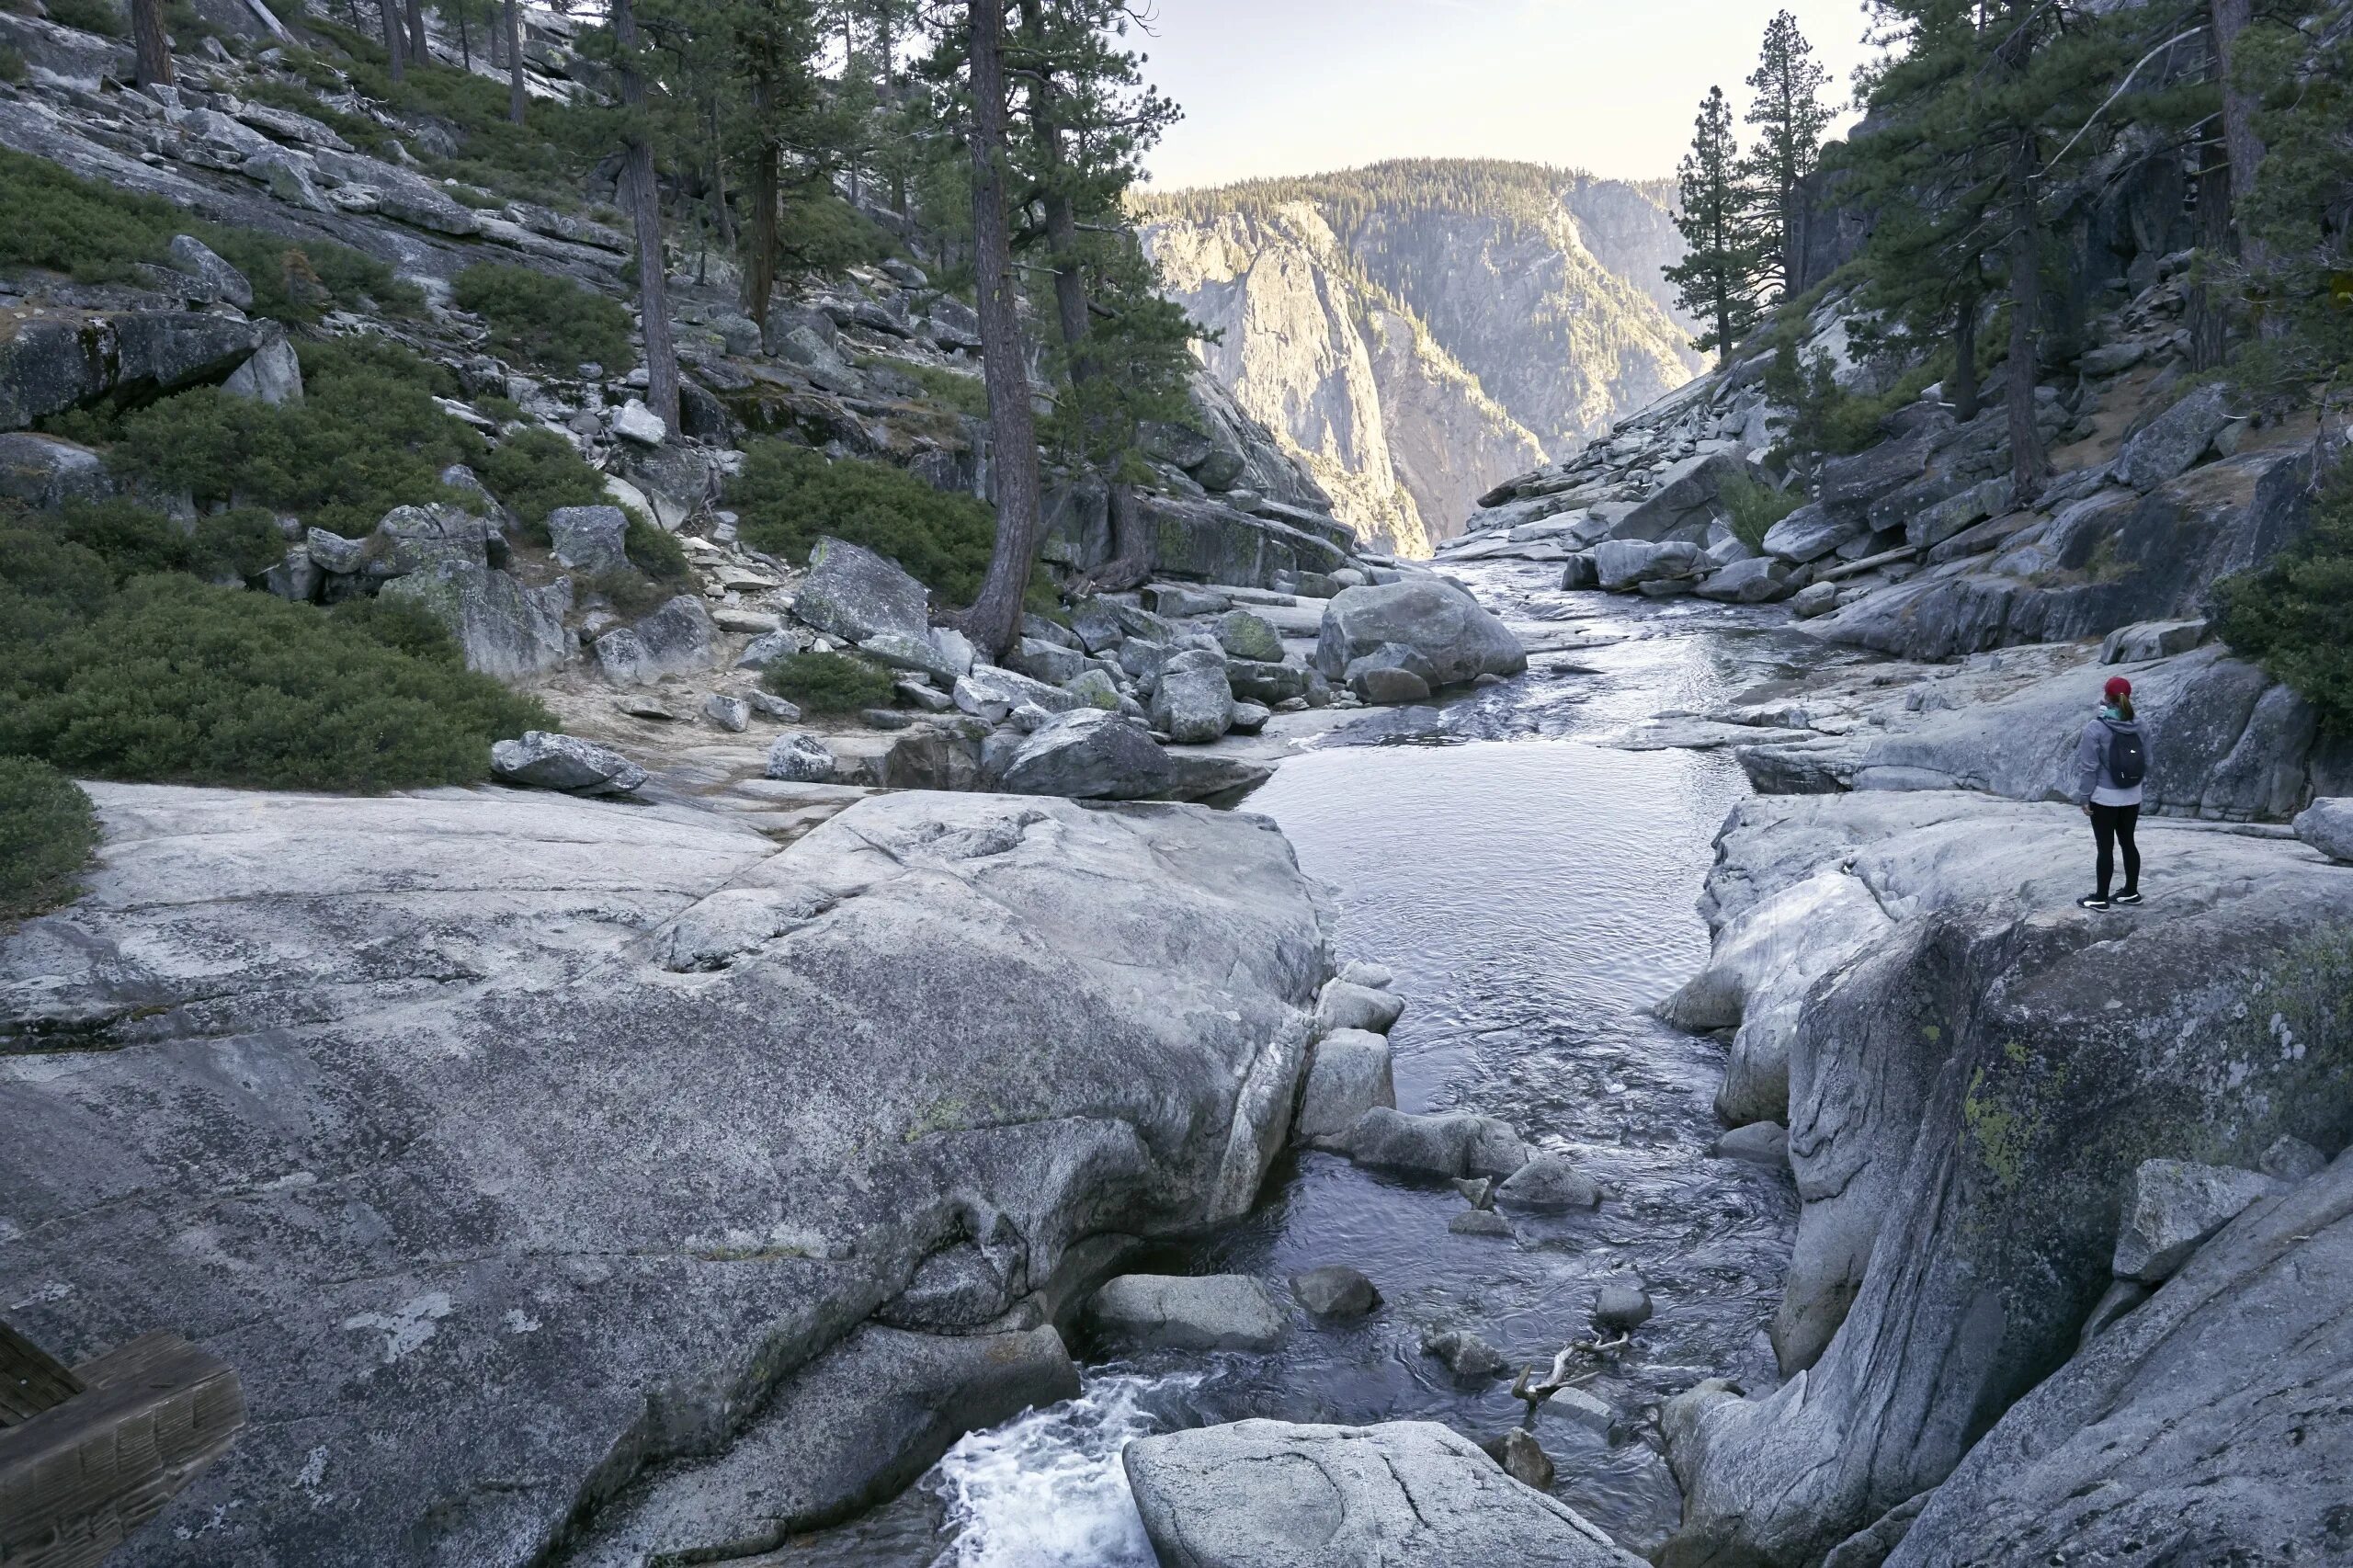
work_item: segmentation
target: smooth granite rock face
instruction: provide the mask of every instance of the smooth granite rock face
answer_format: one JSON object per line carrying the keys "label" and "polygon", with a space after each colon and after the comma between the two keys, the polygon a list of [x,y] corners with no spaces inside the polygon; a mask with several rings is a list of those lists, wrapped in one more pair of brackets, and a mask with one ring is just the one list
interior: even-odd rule
{"label": "smooth granite rock face", "polygon": [[[2283,1135],[2331,1151],[2353,1140],[2353,1108],[2340,1089],[2352,1069],[2353,874],[2293,839],[2147,817],[2140,839],[2156,896],[2119,919],[2075,910],[2091,852],[2079,811],[1942,790],[1751,800],[1727,821],[1704,905],[1726,932],[1826,874],[1858,885],[1884,922],[1875,936],[1862,921],[1838,940],[1845,956],[1813,983],[1790,1040],[1788,1149],[1803,1209],[1773,1339],[1790,1381],[1760,1398],[1715,1400],[1688,1423],[1672,1457],[1686,1487],[1685,1526],[1661,1556],[1662,1568],[1729,1562],[1805,1564],[1954,1471],[1975,1436],[2075,1350],[2085,1321],[2112,1283],[2119,1224],[2143,1162],[2158,1156],[2253,1168]],[[2098,1347],[2139,1323],[2145,1307],[2097,1339]]]}
{"label": "smooth granite rock face", "polygon": [[1142,1438],[1127,1447],[1121,1458],[1150,1540],[1165,1568],[1432,1568],[1508,1563],[1519,1568],[1639,1568],[1640,1563],[1573,1510],[1513,1479],[1473,1442],[1436,1423],[1404,1422],[1351,1428],[1253,1420]]}
{"label": "smooth granite rock face", "polygon": [[[2233,820],[2288,818],[2295,813],[2310,789],[2308,759],[2318,733],[2318,716],[2310,705],[2256,665],[2231,657],[2221,646],[2206,646],[2130,671],[2150,751],[2143,815],[2162,813]],[[2023,801],[2064,798],[2073,787],[2074,747],[2114,669],[2087,662],[1995,700],[1961,706],[1900,733],[1888,733],[1863,743],[1847,777],[1854,790],[1976,789]]]}
{"label": "smooth granite rock face", "polygon": [[[722,1485],[660,1516],[662,1551],[724,1556],[921,1457],[936,1413],[1040,1397],[1051,1376],[994,1381],[961,1336],[1025,1332],[1100,1268],[1107,1239],[1185,1233],[1243,1212],[1286,1136],[1328,955],[1315,895],[1279,834],[1261,819],[1188,806],[1091,807],[1039,798],[905,792],[869,797],[784,848],[734,818],[497,788],[358,799],[92,783],[106,837],[83,899],[0,937],[0,1261],[12,1325],[71,1362],[167,1324],[240,1370],[251,1422],[233,1446],[115,1557],[127,1566],[350,1562],[473,1568],[540,1562],[574,1519],[585,1562],[624,1562],[639,1513],[603,1506],[656,1465],[664,1496],[736,1451],[798,1454],[796,1474],[757,1463],[773,1511]],[[875,1316],[960,1343],[858,1365],[936,1369],[830,1382],[817,1364]],[[851,1455],[791,1446],[794,1425],[835,1430]],[[859,1402],[907,1403],[877,1435]],[[836,1392],[801,1407],[802,1374]]]}
{"label": "smooth granite rock face", "polygon": [[1650,542],[1613,540],[1596,546],[1591,553],[1599,587],[1609,592],[1630,592],[1646,584],[1691,577],[1707,567],[1699,546],[1688,541]]}
{"label": "smooth granite rock face", "polygon": [[2200,1249],[2171,1280],[2012,1407],[1932,1494],[1891,1555],[1887,1568],[1955,1568],[1982,1563],[2170,1562],[2182,1563],[2328,1562],[2343,1560],[2353,1528],[2345,1478],[2353,1474],[2353,1429],[2342,1393],[2353,1378],[2353,1335],[2346,1332],[2345,1303],[2353,1297],[2353,1162],[2340,1157],[2322,1174],[2244,1212]]}

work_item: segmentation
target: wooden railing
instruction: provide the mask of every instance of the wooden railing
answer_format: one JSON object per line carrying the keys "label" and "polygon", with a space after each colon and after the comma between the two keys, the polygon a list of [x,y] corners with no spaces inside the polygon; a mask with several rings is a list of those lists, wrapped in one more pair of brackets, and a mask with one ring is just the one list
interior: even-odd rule
{"label": "wooden railing", "polygon": [[242,1393],[234,1370],[175,1334],[150,1334],[69,1369],[0,1322],[0,1564],[9,1568],[94,1568],[225,1448],[244,1421]]}

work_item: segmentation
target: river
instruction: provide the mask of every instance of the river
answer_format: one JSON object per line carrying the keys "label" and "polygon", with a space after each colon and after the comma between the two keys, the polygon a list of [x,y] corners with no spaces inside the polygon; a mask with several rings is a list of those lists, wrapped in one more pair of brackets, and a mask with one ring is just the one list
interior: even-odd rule
{"label": "river", "polygon": [[1333,888],[1341,956],[1388,964],[1409,1007],[1392,1036],[1400,1108],[1474,1110],[1511,1121],[1533,1149],[1567,1154],[1609,1192],[1598,1211],[1512,1218],[1511,1238],[1450,1233],[1466,1203],[1447,1183],[1391,1178],[1322,1152],[1286,1154],[1250,1214],[1209,1236],[1137,1261],[1139,1271],[1254,1274],[1276,1285],[1302,1268],[1345,1262],[1373,1278],[1384,1305],[1355,1323],[1300,1322],[1282,1346],[1266,1355],[1157,1355],[1089,1366],[1082,1398],[966,1437],[902,1500],[852,1525],[791,1543],[773,1562],[983,1568],[1146,1568],[1154,1562],[1120,1471],[1119,1449],[1142,1433],[1254,1415],[1346,1423],[1427,1417],[1484,1439],[1522,1419],[1506,1377],[1460,1382],[1419,1346],[1432,1327],[1475,1330],[1519,1368],[1590,1335],[1588,1311],[1602,1280],[1638,1274],[1658,1312],[1586,1384],[1619,1417],[1606,1437],[1547,1413],[1534,1431],[1559,1469],[1553,1494],[1639,1552],[1674,1528],[1680,1502],[1650,1420],[1658,1402],[1711,1375],[1760,1391],[1777,1380],[1763,1328],[1778,1294],[1797,1211],[1787,1174],[1711,1156],[1722,1047],[1663,1027],[1649,1009],[1704,960],[1708,936],[1694,909],[1719,824],[1748,786],[1726,753],[1615,748],[1626,726],[1665,711],[1704,709],[1824,658],[1777,617],[1686,601],[1629,603],[1551,590],[1555,569],[1492,562],[1461,571],[1486,603],[1511,620],[1565,622],[1526,676],[1443,706],[1377,713],[1290,760],[1245,806],[1280,823],[1306,871]]}

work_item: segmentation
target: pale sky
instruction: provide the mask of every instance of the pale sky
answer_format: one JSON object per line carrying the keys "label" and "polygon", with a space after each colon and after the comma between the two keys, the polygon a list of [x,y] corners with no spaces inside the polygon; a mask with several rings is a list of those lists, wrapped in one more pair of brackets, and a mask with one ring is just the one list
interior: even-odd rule
{"label": "pale sky", "polygon": [[1170,187],[1327,171],[1401,156],[1490,156],[1577,166],[1616,177],[1668,176],[1688,145],[1699,98],[1719,84],[1743,116],[1762,30],[1776,9],[1790,8],[1834,82],[1825,95],[1844,112],[1852,68],[1867,56],[1859,0],[1154,0],[1155,37],[1131,37],[1149,60],[1144,74],[1187,110],[1148,161],[1154,185]]}

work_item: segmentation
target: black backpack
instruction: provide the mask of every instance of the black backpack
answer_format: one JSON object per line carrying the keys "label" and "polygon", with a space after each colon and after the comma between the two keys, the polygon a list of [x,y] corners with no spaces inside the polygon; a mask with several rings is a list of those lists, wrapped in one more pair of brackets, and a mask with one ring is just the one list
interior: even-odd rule
{"label": "black backpack", "polygon": [[2147,766],[2146,752],[2142,736],[2136,728],[2120,728],[2111,722],[2109,726],[2109,742],[2107,750],[2107,767],[2109,776],[2120,789],[2131,789],[2140,786],[2145,777]]}

